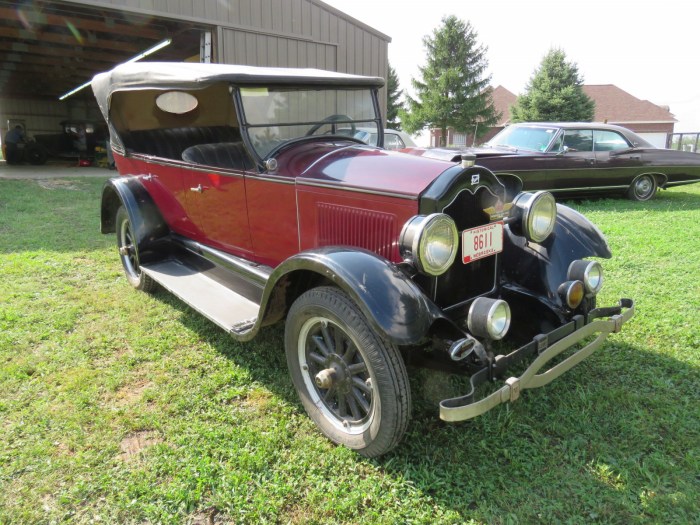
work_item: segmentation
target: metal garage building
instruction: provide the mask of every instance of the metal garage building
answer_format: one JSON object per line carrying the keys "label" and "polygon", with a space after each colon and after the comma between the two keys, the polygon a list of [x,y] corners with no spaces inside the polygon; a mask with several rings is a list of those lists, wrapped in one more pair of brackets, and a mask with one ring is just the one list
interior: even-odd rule
{"label": "metal garage building", "polygon": [[[84,89],[60,101],[59,97],[90,80],[95,73],[106,70],[170,39],[170,43],[152,54],[147,60],[172,61],[205,61],[262,66],[311,67],[347,73],[387,77],[389,37],[318,0],[76,0],[70,1],[0,0],[0,127],[3,138],[9,123],[23,123],[29,135],[60,132],[60,122],[67,120],[102,120],[90,89]],[[381,99],[385,115],[386,94]]]}

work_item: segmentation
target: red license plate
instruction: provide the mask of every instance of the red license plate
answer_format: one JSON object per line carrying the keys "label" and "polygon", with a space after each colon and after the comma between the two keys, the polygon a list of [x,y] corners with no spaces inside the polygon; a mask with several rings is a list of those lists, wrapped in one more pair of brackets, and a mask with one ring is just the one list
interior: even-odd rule
{"label": "red license plate", "polygon": [[465,264],[499,253],[503,250],[503,222],[498,222],[466,230],[462,232],[462,255],[463,263]]}

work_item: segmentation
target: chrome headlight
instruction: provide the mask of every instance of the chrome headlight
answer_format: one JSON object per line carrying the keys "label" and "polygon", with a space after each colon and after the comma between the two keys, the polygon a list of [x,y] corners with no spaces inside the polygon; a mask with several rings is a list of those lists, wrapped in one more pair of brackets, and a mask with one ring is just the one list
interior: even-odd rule
{"label": "chrome headlight", "polygon": [[497,340],[502,339],[507,333],[510,326],[511,318],[511,312],[508,303],[502,300],[492,299],[480,297],[473,302],[468,313],[467,323],[469,331],[476,336]]}
{"label": "chrome headlight", "polygon": [[421,272],[433,276],[442,275],[453,263],[458,251],[458,234],[455,223],[447,214],[435,213],[427,216],[418,215],[412,218],[404,225],[400,238],[400,251],[402,258],[411,262]]}
{"label": "chrome headlight", "polygon": [[574,260],[570,265],[568,271],[568,279],[573,280],[578,280],[582,281],[588,294],[595,294],[599,292],[603,284],[603,272],[602,267],[597,261]]}
{"label": "chrome headlight", "polygon": [[513,210],[510,215],[515,217],[515,229],[530,241],[540,243],[547,239],[552,232],[556,223],[557,213],[556,203],[554,198],[551,193],[543,191],[539,191],[535,193],[521,193],[517,195],[513,202]]}

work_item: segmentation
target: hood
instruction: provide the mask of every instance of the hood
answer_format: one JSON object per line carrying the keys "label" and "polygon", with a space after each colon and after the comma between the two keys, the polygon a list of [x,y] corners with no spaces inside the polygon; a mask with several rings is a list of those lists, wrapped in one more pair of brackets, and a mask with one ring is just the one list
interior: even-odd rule
{"label": "hood", "polygon": [[410,197],[417,197],[441,174],[452,167],[453,163],[393,151],[389,151],[348,141],[323,139],[325,140],[305,142],[285,149],[275,158],[278,162],[278,175],[295,177],[301,182],[320,183],[344,188],[392,194]]}

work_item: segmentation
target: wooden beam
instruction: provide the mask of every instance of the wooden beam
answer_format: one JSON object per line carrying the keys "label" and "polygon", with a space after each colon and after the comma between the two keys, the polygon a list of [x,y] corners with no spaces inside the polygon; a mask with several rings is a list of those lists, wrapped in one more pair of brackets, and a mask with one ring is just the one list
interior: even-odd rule
{"label": "wooden beam", "polygon": [[76,59],[80,58],[85,60],[115,64],[126,60],[132,56],[128,53],[115,51],[107,51],[101,52],[88,50],[76,44],[69,48],[62,46],[48,46],[12,41],[0,40],[0,51],[8,53],[12,53],[52,57],[64,57],[69,55]]}
{"label": "wooden beam", "polygon": [[[11,70],[16,74],[30,74],[45,75],[50,74],[51,78],[60,77],[76,78],[75,75],[85,76],[90,78],[100,71],[93,68],[83,66],[79,66],[63,63],[55,63],[51,65],[22,64]],[[8,69],[6,66],[2,69]]]}
{"label": "wooden beam", "polygon": [[145,40],[141,43],[123,42],[103,38],[92,41],[87,37],[82,43],[77,41],[73,35],[66,35],[48,32],[36,33],[30,31],[4,27],[0,27],[0,37],[5,37],[21,41],[40,42],[74,47],[79,46],[95,51],[103,49],[126,51],[130,53],[136,53],[141,51],[151,43],[156,43]]}
{"label": "wooden beam", "polygon": [[[107,21],[113,18],[107,16],[102,20],[90,18],[81,18],[79,14],[73,13],[64,15],[41,13],[41,23],[36,25],[46,26],[46,25],[59,27],[70,30],[68,26],[68,21],[76,29],[82,33],[89,31],[104,33],[111,35],[123,35],[156,40],[161,40],[167,37],[169,33],[167,26],[157,30],[151,22],[143,25],[130,25],[116,22],[111,24]],[[18,9],[13,9],[4,7],[0,7],[0,20],[15,21],[22,23],[18,16]]]}

